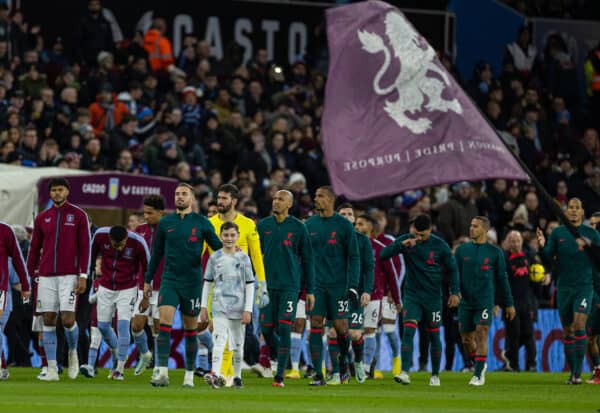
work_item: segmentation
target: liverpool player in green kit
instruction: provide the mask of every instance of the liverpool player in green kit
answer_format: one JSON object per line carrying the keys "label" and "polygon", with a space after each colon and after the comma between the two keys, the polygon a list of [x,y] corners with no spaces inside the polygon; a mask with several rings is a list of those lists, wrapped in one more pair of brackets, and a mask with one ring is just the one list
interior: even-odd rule
{"label": "liverpool player in green kit", "polygon": [[191,211],[194,198],[193,188],[187,184],[182,183],[177,186],[175,193],[176,212],[162,218],[158,225],[152,254],[145,277],[144,292],[148,298],[152,292],[151,280],[163,256],[165,260],[158,300],[160,323],[159,332],[157,340],[159,365],[159,374],[152,377],[151,384],[160,387],[169,385],[168,370],[168,362],[171,344],[171,328],[177,307],[179,305],[182,313],[185,341],[185,367],[184,386],[193,387],[194,368],[197,349],[196,330],[201,301],[202,275],[201,259],[204,240],[214,250],[220,249],[222,244],[213,227],[206,217]]}
{"label": "liverpool player in green kit", "polygon": [[310,385],[321,386],[326,384],[321,370],[323,345],[322,341],[324,317],[331,320],[337,333],[338,343],[340,347],[340,374],[344,375],[347,367],[346,362],[349,347],[348,324],[349,300],[354,307],[359,305],[358,289],[360,266],[360,260],[354,227],[349,221],[334,211],[335,196],[331,187],[325,186],[317,189],[314,200],[315,208],[318,214],[309,218],[306,223],[315,259],[315,305],[311,315],[310,346],[311,356],[316,372],[315,380]]}
{"label": "liverpool player in green kit", "polygon": [[493,312],[495,293],[495,288],[499,288],[503,302],[506,307],[505,313],[508,319],[512,321],[516,314],[506,272],[506,265],[503,251],[487,241],[487,234],[490,227],[490,223],[487,217],[479,216],[472,219],[469,231],[471,242],[459,246],[456,251],[455,256],[460,276],[460,287],[462,298],[458,310],[459,328],[465,352],[469,354],[475,354],[475,372],[468,385],[481,386],[485,384],[485,376],[488,347],[488,334]]}
{"label": "liverpool player in green kit", "polygon": [[[359,305],[349,307],[349,333],[354,353],[354,364],[358,383],[364,383],[366,376],[363,363],[364,344],[363,331],[363,325],[365,318],[363,312],[367,311],[367,307],[370,303],[373,288],[375,263],[374,258],[374,252],[369,238],[365,235],[357,230],[356,234],[360,260],[359,289],[360,301]],[[350,376],[347,372],[344,376],[340,376],[339,359],[340,350],[335,329],[329,329],[328,348],[332,366],[332,378],[326,383],[330,385],[346,384],[349,380]],[[357,219],[355,215],[354,208],[350,203],[344,203],[338,206],[337,211],[339,214],[347,219],[354,225]],[[377,314],[375,318],[375,326],[376,328],[379,316],[379,308],[376,309]]]}
{"label": "liverpool player in green kit", "polygon": [[577,230],[578,238],[574,237],[565,226],[560,226],[554,229],[548,238],[547,242],[541,230],[537,229],[537,237],[542,257],[547,263],[555,259],[557,263],[556,278],[557,298],[557,305],[563,329],[565,355],[571,374],[566,384],[582,384],[581,374],[586,347],[587,337],[585,327],[592,305],[594,288],[598,289],[598,282],[594,280],[595,273],[592,263],[584,250],[585,246],[591,244],[600,245],[600,234],[593,228],[583,225],[584,211],[581,200],[572,197],[568,203],[566,214],[569,221]]}
{"label": "liverpool player in green kit", "polygon": [[428,323],[427,329],[431,344],[432,375],[429,382],[429,386],[440,386],[439,372],[441,357],[441,349],[440,330],[442,306],[442,277],[446,271],[450,276],[450,295],[448,303],[449,308],[456,307],[460,301],[459,292],[458,275],[455,260],[447,243],[442,239],[432,234],[431,218],[427,215],[418,215],[414,222],[415,234],[405,234],[397,238],[394,243],[384,248],[380,254],[380,259],[388,259],[402,252],[405,261],[406,269],[406,277],[404,285],[403,335],[401,348],[402,370],[399,376],[394,377],[395,381],[406,385],[410,384],[409,371],[412,359],[414,337],[418,323],[422,320]]}
{"label": "liverpool player in green kit", "polygon": [[293,195],[288,190],[282,190],[277,192],[273,198],[272,207],[273,215],[263,219],[258,223],[257,228],[260,237],[269,295],[270,303],[260,311],[260,319],[262,332],[270,348],[276,350],[278,355],[278,364],[273,387],[283,387],[284,372],[288,363],[291,338],[291,330],[295,315],[300,291],[302,286],[306,286],[306,301],[309,312],[314,307],[314,270],[313,253],[307,229],[303,223],[295,217],[289,216],[289,210],[293,205]]}

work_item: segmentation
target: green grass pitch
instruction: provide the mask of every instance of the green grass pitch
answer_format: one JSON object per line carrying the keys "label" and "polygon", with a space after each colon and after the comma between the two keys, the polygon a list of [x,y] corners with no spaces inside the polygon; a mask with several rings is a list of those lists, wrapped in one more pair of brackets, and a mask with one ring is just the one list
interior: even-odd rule
{"label": "green grass pitch", "polygon": [[35,380],[38,369],[12,368],[10,379],[0,383],[0,412],[28,412],[47,413],[76,411],[81,413],[104,412],[226,412],[239,413],[262,412],[342,412],[346,413],[373,412],[550,412],[597,412],[600,407],[600,386],[585,384],[578,386],[564,386],[565,374],[501,373],[489,373],[485,387],[473,388],[466,385],[471,375],[459,373],[441,373],[441,388],[428,387],[428,375],[424,373],[412,373],[411,378],[414,383],[407,387],[395,383],[388,374],[384,380],[369,381],[362,385],[352,382],[348,385],[310,388],[307,380],[287,380],[285,389],[271,388],[271,379],[259,379],[249,375],[244,376],[245,389],[211,389],[200,379],[196,377],[196,387],[192,389],[182,388],[183,371],[170,371],[171,385],[167,388],[154,388],[149,384],[150,370],[140,377],[134,377],[132,369],[126,370],[124,382],[112,382],[107,379],[108,370],[101,370],[95,379],[87,379],[81,376],[73,381],[62,375],[59,383],[45,383]]}

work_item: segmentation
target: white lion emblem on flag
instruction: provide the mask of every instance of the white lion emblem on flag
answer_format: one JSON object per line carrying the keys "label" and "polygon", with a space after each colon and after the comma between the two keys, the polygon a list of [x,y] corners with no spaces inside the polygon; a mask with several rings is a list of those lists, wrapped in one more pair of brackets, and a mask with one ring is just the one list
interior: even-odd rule
{"label": "white lion emblem on flag", "polygon": [[[393,51],[394,57],[400,60],[401,70],[394,83],[385,88],[380,87],[381,79],[389,68],[391,61],[391,54],[382,37],[375,33],[361,30],[356,32],[364,50],[371,54],[383,52],[385,61],[373,79],[373,88],[376,94],[383,96],[388,95],[396,91],[399,97],[396,101],[386,100],[384,109],[391,118],[401,127],[405,127],[415,134],[422,134],[431,128],[432,121],[426,117],[421,117],[414,119],[408,118],[407,113],[413,114],[424,109],[430,112],[438,111],[445,112],[451,110],[458,114],[462,114],[463,110],[457,99],[446,100],[441,97],[445,88],[451,84],[444,70],[434,63],[435,52],[418,34],[401,15],[395,12],[388,12],[385,18],[385,32]],[[429,71],[436,73],[442,78],[426,76]]]}

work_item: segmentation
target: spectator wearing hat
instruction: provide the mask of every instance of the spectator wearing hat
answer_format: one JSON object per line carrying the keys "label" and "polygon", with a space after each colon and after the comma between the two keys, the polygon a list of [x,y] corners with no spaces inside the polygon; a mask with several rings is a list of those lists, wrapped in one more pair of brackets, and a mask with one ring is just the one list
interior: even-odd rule
{"label": "spectator wearing hat", "polygon": [[151,136],[152,136],[155,130],[159,116],[155,116],[154,112],[148,107],[144,107],[137,115],[137,124],[135,130],[136,137],[141,143]]}
{"label": "spectator wearing hat", "polygon": [[90,71],[87,79],[82,88],[82,101],[88,102],[94,100],[101,91],[103,85],[107,83],[111,85],[112,91],[117,90],[122,90],[124,86],[120,69],[114,64],[114,55],[110,52],[106,51],[102,51],[97,55],[98,66]]}
{"label": "spectator wearing hat", "polygon": [[105,82],[102,86],[96,102],[92,103],[89,107],[91,118],[91,123],[94,133],[98,137],[107,135],[115,126],[120,124],[124,115],[128,113],[128,107],[123,103],[118,101],[113,95],[111,85]]}
{"label": "spectator wearing hat", "polygon": [[450,246],[457,239],[462,236],[468,236],[470,223],[473,218],[478,215],[478,210],[476,205],[472,198],[472,188],[469,182],[463,181],[452,186],[453,195],[447,202],[439,207],[438,224],[438,229]]}
{"label": "spectator wearing hat", "polygon": [[77,153],[73,152],[68,152],[60,161],[58,165],[59,168],[72,169],[80,170],[81,165],[81,155]]}
{"label": "spectator wearing hat", "polygon": [[161,150],[158,155],[156,162],[151,166],[151,172],[153,175],[164,176],[173,176],[175,173],[176,165],[184,160],[183,154],[176,141],[170,138],[161,145]]}
{"label": "spectator wearing hat", "polygon": [[183,102],[180,106],[183,124],[191,133],[194,137],[200,130],[204,115],[204,111],[198,102],[197,90],[192,86],[187,86],[183,88],[182,93]]}

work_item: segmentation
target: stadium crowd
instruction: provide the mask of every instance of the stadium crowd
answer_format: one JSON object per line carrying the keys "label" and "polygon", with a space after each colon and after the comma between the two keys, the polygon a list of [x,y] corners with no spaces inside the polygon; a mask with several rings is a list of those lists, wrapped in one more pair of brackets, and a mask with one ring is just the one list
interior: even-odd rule
{"label": "stadium crowd", "polygon": [[[193,33],[185,35],[180,55],[174,57],[165,21],[157,17],[148,33],[137,32],[131,38],[115,44],[99,0],[92,0],[75,33],[72,52],[65,50],[62,39],[45,37],[43,27],[29,25],[21,12],[0,3],[0,159],[2,163],[32,167],[53,166],[94,171],[110,170],[172,177],[193,187],[198,202],[193,209],[206,214],[215,204],[218,189],[225,183],[235,183],[241,195],[236,208],[252,220],[270,215],[274,195],[281,189],[289,190],[296,200],[290,214],[303,219],[313,215],[314,190],[329,183],[321,147],[320,122],[322,116],[326,73],[314,68],[327,67],[323,57],[324,38],[314,38],[306,56],[299,56],[291,65],[269,61],[266,50],[258,49],[250,62],[243,63],[239,48],[232,44],[221,61],[211,56],[209,44]],[[588,217],[600,209],[600,56],[600,45],[591,50],[585,68],[588,77],[582,94],[577,79],[577,65],[560,35],[550,36],[544,50],[536,50],[526,27],[515,34],[515,41],[506,46],[502,70],[495,74],[487,61],[478,62],[470,78],[462,80],[448,55],[438,53],[443,64],[456,77],[499,132],[504,141],[532,171],[563,210],[572,196],[581,199]],[[491,222],[490,241],[511,252],[511,230],[522,235],[524,253],[530,263],[539,263],[537,227],[549,235],[558,222],[530,184],[499,179],[485,182],[465,182],[422,189],[354,204],[356,215],[366,214],[374,218],[385,233],[395,236],[408,232],[410,223],[420,214],[431,214],[435,232],[454,247],[468,241],[470,221],[476,216],[487,216]],[[10,363],[25,365],[29,362],[27,315],[31,310],[17,299],[8,328]],[[554,285],[548,275],[543,282],[524,286],[533,309],[555,307]],[[444,313],[447,339],[460,345],[460,337],[451,337],[453,315]],[[427,363],[427,336],[421,336],[420,369]],[[27,231],[17,230],[23,253],[27,257]],[[529,360],[526,369],[536,369],[534,358]]]}

